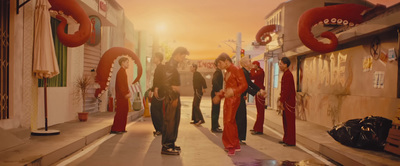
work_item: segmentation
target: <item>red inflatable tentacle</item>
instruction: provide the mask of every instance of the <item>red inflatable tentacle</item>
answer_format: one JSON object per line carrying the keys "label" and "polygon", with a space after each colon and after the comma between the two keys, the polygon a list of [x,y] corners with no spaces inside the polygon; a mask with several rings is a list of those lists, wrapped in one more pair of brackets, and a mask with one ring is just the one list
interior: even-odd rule
{"label": "red inflatable tentacle", "polygon": [[113,47],[106,51],[103,55],[99,62],[96,72],[97,73],[96,77],[96,81],[100,86],[100,88],[96,89],[95,94],[96,98],[100,96],[104,93],[104,91],[108,89],[108,86],[111,79],[112,74],[112,70],[114,62],[118,57],[122,56],[127,55],[132,58],[137,66],[138,71],[137,72],[137,76],[133,82],[131,83],[133,84],[139,81],[141,77],[142,73],[142,66],[139,57],[129,49],[121,47]]}
{"label": "red inflatable tentacle", "polygon": [[[261,45],[265,45],[269,43],[270,41],[271,43],[272,37],[269,35],[272,33],[276,31],[277,31],[276,25],[275,24],[273,25],[268,25],[261,28],[256,35],[256,39],[257,43],[259,43]],[[267,37],[267,41],[266,39]]]}
{"label": "red inflatable tentacle", "polygon": [[90,37],[91,27],[92,25],[88,16],[84,10],[83,9],[75,0],[49,0],[49,4],[50,3],[52,7],[49,9],[55,11],[64,13],[66,16],[70,16],[75,20],[76,20],[79,25],[79,30],[77,31],[73,34],[68,34],[64,32],[67,22],[65,18],[59,14],[59,15],[55,16],[62,21],[60,25],[57,28],[57,35],[61,43],[69,47],[76,47],[81,45],[88,41]]}
{"label": "red inflatable tentacle", "polygon": [[362,12],[368,9],[368,7],[362,5],[354,4],[341,4],[332,6],[320,7],[311,9],[303,13],[299,19],[298,26],[298,33],[299,37],[303,44],[312,50],[317,52],[324,53],[330,52],[335,50],[338,44],[338,40],[334,33],[328,31],[321,34],[321,37],[328,38],[331,42],[327,44],[321,42],[316,39],[311,31],[313,26],[319,23],[341,25],[346,25],[353,26],[359,24],[363,22]]}

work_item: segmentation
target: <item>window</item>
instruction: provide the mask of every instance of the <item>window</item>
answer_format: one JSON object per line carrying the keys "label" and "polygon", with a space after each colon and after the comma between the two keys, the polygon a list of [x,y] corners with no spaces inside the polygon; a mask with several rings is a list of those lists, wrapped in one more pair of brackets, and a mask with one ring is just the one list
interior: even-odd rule
{"label": "window", "polygon": [[[60,21],[54,18],[51,18],[51,22],[53,39],[55,50],[60,72],[59,74],[49,79],[47,79],[47,86],[50,87],[66,87],[67,77],[67,47],[65,46],[60,42],[56,33],[57,27],[60,23]],[[38,81],[38,85],[39,87],[43,87],[43,79],[39,79]],[[65,31],[67,32],[67,27]]]}
{"label": "window", "polygon": [[276,88],[278,87],[279,73],[279,67],[278,63],[274,63],[274,70],[273,79],[274,83],[273,81],[273,87]]}

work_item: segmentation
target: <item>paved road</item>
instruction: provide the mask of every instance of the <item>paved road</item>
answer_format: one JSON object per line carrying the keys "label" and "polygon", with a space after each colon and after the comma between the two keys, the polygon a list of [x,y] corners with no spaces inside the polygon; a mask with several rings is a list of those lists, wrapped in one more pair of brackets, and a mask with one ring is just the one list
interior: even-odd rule
{"label": "paved road", "polygon": [[[311,155],[303,150],[301,145],[294,147],[285,147],[278,143],[281,138],[278,133],[267,128],[264,131],[264,135],[251,135],[249,131],[247,134],[247,145],[242,145],[242,152],[237,152],[235,156],[229,157],[224,150],[220,133],[215,134],[210,131],[211,123],[211,101],[209,97],[204,97],[201,104],[201,109],[206,122],[200,126],[196,126],[190,123],[192,97],[182,97],[182,109],[181,120],[178,137],[176,144],[182,146],[182,153],[178,156],[161,155],[161,136],[153,136],[152,131],[154,130],[150,117],[140,119],[127,125],[127,133],[119,135],[110,134],[106,136],[79,152],[64,160],[57,163],[56,165],[76,165],[89,166],[114,165],[157,166],[161,165],[170,166],[206,166],[253,165],[280,165],[285,161],[300,162],[311,162],[311,165],[330,164],[316,155]],[[256,114],[255,106],[248,106],[248,131],[252,128]],[[222,126],[222,109],[221,111],[220,123]]]}

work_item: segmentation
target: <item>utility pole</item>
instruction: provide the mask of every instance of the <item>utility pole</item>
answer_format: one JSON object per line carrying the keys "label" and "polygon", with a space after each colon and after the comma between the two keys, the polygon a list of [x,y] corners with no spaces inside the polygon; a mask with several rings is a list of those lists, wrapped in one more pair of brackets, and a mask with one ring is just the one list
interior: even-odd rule
{"label": "utility pole", "polygon": [[236,59],[236,66],[240,67],[240,62],[239,64],[240,60],[241,44],[242,43],[241,38],[241,32],[239,32],[237,33],[236,48],[236,55],[235,53]]}

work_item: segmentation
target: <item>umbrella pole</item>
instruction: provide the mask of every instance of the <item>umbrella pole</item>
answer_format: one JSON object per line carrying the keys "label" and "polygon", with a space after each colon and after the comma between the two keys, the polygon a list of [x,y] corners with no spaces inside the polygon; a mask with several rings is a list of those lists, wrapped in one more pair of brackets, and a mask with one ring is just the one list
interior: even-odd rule
{"label": "umbrella pole", "polygon": [[45,123],[45,130],[35,130],[31,132],[31,135],[41,136],[52,135],[56,135],[60,134],[60,131],[58,130],[48,130],[47,108],[47,78],[43,78],[44,84],[44,101]]}
{"label": "umbrella pole", "polygon": [[48,129],[48,121],[47,116],[48,118],[47,113],[47,78],[43,78],[44,84],[44,102],[45,112],[44,110],[45,114],[45,131],[49,130]]}

